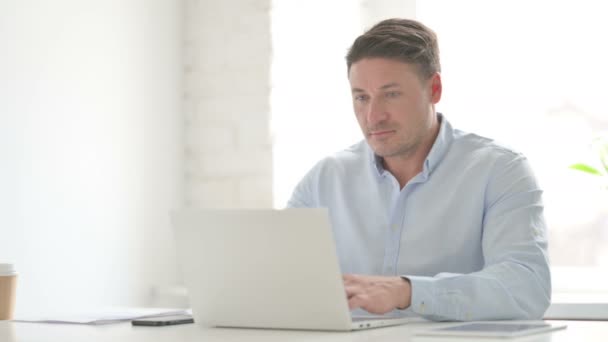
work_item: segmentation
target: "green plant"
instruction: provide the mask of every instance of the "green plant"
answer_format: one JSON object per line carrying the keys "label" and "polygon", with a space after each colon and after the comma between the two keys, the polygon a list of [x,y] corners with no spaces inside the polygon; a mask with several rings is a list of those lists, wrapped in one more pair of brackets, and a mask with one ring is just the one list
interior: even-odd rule
{"label": "green plant", "polygon": [[608,180],[608,136],[602,136],[596,138],[592,140],[592,148],[598,153],[600,165],[597,167],[584,163],[577,163],[570,166],[570,168],[576,170],[584,172],[593,175],[604,177]]}

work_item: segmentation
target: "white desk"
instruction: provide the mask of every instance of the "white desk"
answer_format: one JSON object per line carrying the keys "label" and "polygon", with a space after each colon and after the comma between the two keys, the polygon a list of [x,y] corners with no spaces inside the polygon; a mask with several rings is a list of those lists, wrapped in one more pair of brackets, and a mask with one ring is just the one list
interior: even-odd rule
{"label": "white desk", "polygon": [[[355,332],[322,332],[211,328],[202,328],[192,324],[161,327],[134,327],[129,323],[123,323],[101,326],[65,325],[34,323],[14,323],[5,321],[0,323],[0,342],[45,342],[50,341],[73,342],[92,342],[105,341],[120,342],[124,341],[135,342],[155,342],[166,341],[177,342],[184,341],[211,342],[215,341],[228,342],[234,341],[293,342],[307,341],[322,342],[361,342],[365,341],[382,342],[387,341],[410,342],[469,341],[473,339],[467,338],[442,338],[413,336],[413,331],[433,325],[441,326],[446,324],[429,322],[421,323],[412,323],[402,326],[381,328]],[[495,339],[494,341],[576,342],[580,341],[593,342],[608,342],[608,322],[594,321],[554,321],[568,324],[568,329],[544,334],[534,335],[517,339]],[[493,341],[486,339],[474,339],[476,342]]]}

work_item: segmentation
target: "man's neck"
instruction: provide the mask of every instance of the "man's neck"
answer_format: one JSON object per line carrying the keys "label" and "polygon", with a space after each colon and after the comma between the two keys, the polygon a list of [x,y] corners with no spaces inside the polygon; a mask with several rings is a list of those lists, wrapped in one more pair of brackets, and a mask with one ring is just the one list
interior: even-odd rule
{"label": "man's neck", "polygon": [[437,118],[433,125],[431,132],[428,136],[413,153],[406,156],[401,156],[387,157],[383,158],[383,166],[388,171],[396,178],[402,190],[408,182],[423,170],[424,163],[438,135],[440,126],[439,118]]}

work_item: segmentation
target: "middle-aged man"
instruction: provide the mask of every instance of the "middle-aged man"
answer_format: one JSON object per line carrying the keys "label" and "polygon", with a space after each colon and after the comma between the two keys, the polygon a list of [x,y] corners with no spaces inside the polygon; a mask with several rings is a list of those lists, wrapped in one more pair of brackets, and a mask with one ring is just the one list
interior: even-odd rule
{"label": "middle-aged man", "polygon": [[525,156],[486,138],[454,129],[445,116],[434,110],[442,95],[438,44],[434,32],[416,20],[388,19],[377,24],[355,40],[346,57],[354,110],[365,140],[321,161],[310,170],[294,191],[287,207],[328,207],[350,309],[382,314],[396,309],[410,311],[429,319],[440,320],[540,319],[549,305],[551,289],[546,232],[540,189]]}

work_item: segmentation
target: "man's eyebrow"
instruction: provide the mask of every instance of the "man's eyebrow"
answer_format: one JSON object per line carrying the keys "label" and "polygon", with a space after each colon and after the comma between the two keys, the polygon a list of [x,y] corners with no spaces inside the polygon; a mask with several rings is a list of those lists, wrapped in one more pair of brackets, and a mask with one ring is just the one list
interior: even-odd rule
{"label": "man's eyebrow", "polygon": [[398,87],[400,86],[399,83],[393,82],[382,86],[380,89],[384,90],[390,88],[394,87]]}
{"label": "man's eyebrow", "polygon": [[[396,82],[392,82],[384,85],[379,88],[379,89],[384,90],[391,88],[398,87],[400,87],[400,84]],[[352,88],[352,93],[363,93],[366,91],[360,88]]]}

